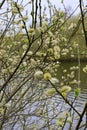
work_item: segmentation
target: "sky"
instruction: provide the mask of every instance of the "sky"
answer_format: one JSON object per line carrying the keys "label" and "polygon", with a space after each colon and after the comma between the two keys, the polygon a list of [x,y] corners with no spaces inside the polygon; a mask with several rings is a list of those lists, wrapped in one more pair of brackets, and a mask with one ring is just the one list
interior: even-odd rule
{"label": "sky", "polygon": [[[64,0],[64,3],[65,7],[69,8],[69,10],[70,8],[72,12],[79,4],[79,0]],[[55,5],[56,5],[57,8],[59,8],[63,9],[63,5],[61,4],[61,0],[50,0],[51,3]],[[87,6],[87,0],[83,0],[85,6],[86,4]],[[46,3],[46,0],[41,0],[43,1],[43,5],[47,4]],[[76,15],[79,11],[79,7],[76,13]]]}
{"label": "sky", "polygon": [[[69,14],[73,12],[73,11],[79,4],[79,0],[63,0],[64,2],[65,7],[71,12]],[[53,4],[51,5],[55,5],[57,9],[61,9],[64,10],[64,8],[62,4],[61,5],[61,0],[51,0],[49,1]],[[31,0],[18,0],[18,2],[21,3],[19,2],[23,1],[24,6],[25,5],[29,2],[27,1],[31,1]],[[47,6],[47,0],[42,0],[42,6],[43,8],[46,4]],[[0,13],[5,12],[6,8],[6,6],[4,3],[3,8],[5,9],[0,10]],[[80,12],[79,7],[78,9],[75,13],[74,15],[78,14]],[[31,12],[31,8],[29,5],[27,8],[29,12]],[[87,0],[83,0],[85,6],[86,4],[87,6]],[[47,14],[49,14],[49,11],[47,11]],[[17,1],[17,0],[13,0],[13,1]],[[38,1],[39,1],[40,0],[38,0]],[[5,3],[6,3],[6,2],[5,1]],[[1,16],[0,15],[0,17],[1,17]]]}
{"label": "sky", "polygon": [[[79,2],[79,0],[63,0],[64,2],[65,7],[71,10],[71,12],[78,6]],[[51,5],[55,5],[57,9],[64,9],[63,5],[61,4],[61,0],[51,0],[49,1],[53,4]],[[42,6],[48,5],[47,4],[47,0],[42,0]],[[19,1],[19,3],[22,1],[23,1],[24,5],[28,2],[26,1],[30,1],[32,0],[18,0]],[[83,0],[85,6],[86,4],[87,6],[87,0]],[[79,8],[78,11],[76,13],[80,12],[79,11]],[[12,1],[18,1],[16,0],[14,0]],[[5,5],[4,6],[5,8]]]}
{"label": "sky", "polygon": [[[72,8],[76,7],[79,3],[79,0],[64,0],[64,4],[67,6],[71,6]],[[52,3],[58,5],[58,3],[60,7],[61,0],[50,0]],[[86,5],[87,1],[87,0],[83,0],[83,1]]]}

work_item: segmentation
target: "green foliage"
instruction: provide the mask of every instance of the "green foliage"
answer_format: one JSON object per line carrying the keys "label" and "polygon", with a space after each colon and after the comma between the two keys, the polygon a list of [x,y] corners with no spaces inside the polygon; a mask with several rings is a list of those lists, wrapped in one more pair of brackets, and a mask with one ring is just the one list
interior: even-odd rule
{"label": "green foliage", "polygon": [[81,91],[81,89],[80,88],[76,88],[74,91],[75,93],[75,97],[78,97],[80,95]]}

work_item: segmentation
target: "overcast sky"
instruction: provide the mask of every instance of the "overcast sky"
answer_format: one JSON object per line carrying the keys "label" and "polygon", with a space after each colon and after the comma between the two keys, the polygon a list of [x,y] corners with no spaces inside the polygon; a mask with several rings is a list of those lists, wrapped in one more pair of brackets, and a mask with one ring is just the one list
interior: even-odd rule
{"label": "overcast sky", "polygon": [[[79,0],[64,0],[65,7],[69,8],[69,9],[73,10],[78,6],[79,2]],[[63,7],[61,3],[61,0],[50,0],[51,3],[55,5],[56,5],[57,8],[59,8],[63,9]],[[46,0],[42,0],[44,6],[46,4]],[[85,6],[86,4],[87,6],[87,0],[83,0]],[[78,14],[79,10],[79,8],[77,11]]]}

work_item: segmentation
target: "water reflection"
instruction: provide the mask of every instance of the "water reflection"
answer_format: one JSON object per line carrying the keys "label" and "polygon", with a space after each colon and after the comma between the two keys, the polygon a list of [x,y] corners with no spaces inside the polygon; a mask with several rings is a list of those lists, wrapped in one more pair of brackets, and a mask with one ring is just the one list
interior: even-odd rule
{"label": "water reflection", "polygon": [[[83,70],[83,66],[84,68],[87,64],[87,62],[80,62],[80,78],[81,84],[80,82],[81,93],[78,99],[78,106],[80,103],[80,105],[85,102],[87,102],[87,73],[84,73]],[[60,64],[60,68],[58,70],[58,75],[57,75],[60,80],[61,80],[61,78],[63,74],[63,70],[67,70],[67,73],[70,73],[70,67],[77,66],[78,66],[78,62],[61,62]],[[79,80],[78,79],[78,72],[77,70],[75,77],[75,79]],[[71,93],[71,97],[73,98],[74,93]]]}
{"label": "water reflection", "polygon": [[[81,87],[81,92],[79,96],[75,102],[74,103],[76,109],[81,113],[82,113],[83,109],[84,106],[87,101],[87,74],[83,72],[83,66],[84,68],[87,64],[87,62],[81,62],[80,65],[79,73],[79,77],[81,82],[79,85],[80,89]],[[78,66],[78,62],[64,62],[60,63],[60,66],[58,70],[58,75],[57,75],[60,81],[62,80],[62,76],[64,75],[63,70],[67,70],[67,73],[70,73],[70,68],[74,66]],[[72,129],[74,130],[76,126],[76,122],[79,121],[75,118],[77,117],[74,117]],[[74,100],[75,96],[74,97],[74,92],[71,92],[69,96],[70,99],[73,100]],[[83,125],[86,121],[86,117],[84,114],[84,117],[82,121]],[[78,70],[75,75],[75,79],[78,80]],[[68,126],[66,126],[64,130],[67,130],[68,128]],[[85,129],[83,128],[83,127],[79,129],[81,130]],[[72,89],[75,89],[73,87],[72,85]],[[59,100],[62,101],[62,98]]]}
{"label": "water reflection", "polygon": [[[61,78],[63,74],[63,70],[67,70],[67,73],[70,73],[70,68],[74,66],[78,66],[78,62],[61,62],[60,65],[59,69],[58,67],[58,71],[57,75],[60,80],[61,80]],[[80,79],[81,81],[80,86],[83,91],[84,91],[84,88],[87,92],[87,74],[83,72],[83,66],[84,68],[87,64],[87,62],[81,62],[80,65]],[[75,76],[75,77],[78,81],[78,70]]]}

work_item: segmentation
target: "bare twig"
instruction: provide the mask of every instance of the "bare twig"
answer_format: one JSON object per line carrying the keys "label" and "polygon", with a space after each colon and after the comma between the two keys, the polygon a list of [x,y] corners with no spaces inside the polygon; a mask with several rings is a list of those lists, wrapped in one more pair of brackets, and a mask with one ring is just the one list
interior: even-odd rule
{"label": "bare twig", "polygon": [[78,130],[80,125],[82,121],[82,119],[87,109],[87,103],[86,103],[82,113],[79,120],[75,130]]}
{"label": "bare twig", "polygon": [[81,114],[74,108],[72,104],[70,104],[70,102],[66,99],[68,98],[65,98],[62,94],[51,81],[50,82],[53,87],[53,89],[54,87],[56,91],[63,99],[75,112],[81,117]]}
{"label": "bare twig", "polygon": [[38,5],[38,0],[36,0],[36,5],[35,10],[36,8],[35,13],[35,19],[34,28],[36,28],[37,21],[37,17]]}
{"label": "bare twig", "polygon": [[85,28],[84,15],[82,8],[82,0],[79,0],[80,5],[80,9],[82,21],[82,25],[84,33],[86,45],[87,48],[87,32]]}
{"label": "bare twig", "polygon": [[0,9],[2,7],[5,1],[6,0],[3,0],[0,4]]}
{"label": "bare twig", "polygon": [[41,10],[42,6],[41,8],[41,0],[39,0],[39,9],[40,21],[40,28],[42,25],[42,21]]}
{"label": "bare twig", "polygon": [[34,26],[34,0],[32,0],[32,13],[31,11],[32,19],[32,29]]}
{"label": "bare twig", "polygon": [[10,27],[12,23],[12,21],[13,21],[15,16],[13,15],[12,15],[9,20],[5,28],[5,29],[2,34],[0,38],[0,44],[2,44],[2,42],[7,32],[7,31]]}

